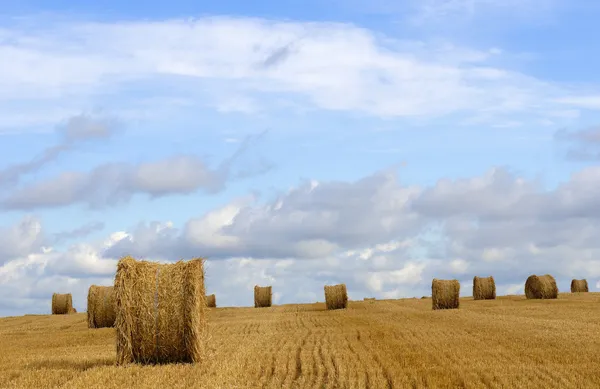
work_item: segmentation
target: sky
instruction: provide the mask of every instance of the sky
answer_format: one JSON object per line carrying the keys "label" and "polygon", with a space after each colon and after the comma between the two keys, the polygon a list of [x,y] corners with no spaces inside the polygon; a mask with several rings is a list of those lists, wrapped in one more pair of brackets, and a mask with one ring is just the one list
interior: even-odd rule
{"label": "sky", "polygon": [[252,306],[254,285],[272,285],[275,304],[324,301],[323,285],[346,283],[350,299],[430,296],[432,278],[460,280],[462,296],[471,296],[473,276],[495,276],[498,294],[524,294],[524,282],[530,274],[553,274],[561,291],[568,291],[571,279],[587,278],[592,291],[600,291],[600,73],[600,45],[596,38],[600,4],[554,0],[389,0],[225,1],[204,4],[194,1],[115,1],[94,2],[3,0],[0,19],[0,316],[49,313],[52,293],[72,293],[75,308],[84,312],[89,285],[112,285],[118,260],[125,255],[163,262],[206,257],[206,293],[216,293],[218,306]]}

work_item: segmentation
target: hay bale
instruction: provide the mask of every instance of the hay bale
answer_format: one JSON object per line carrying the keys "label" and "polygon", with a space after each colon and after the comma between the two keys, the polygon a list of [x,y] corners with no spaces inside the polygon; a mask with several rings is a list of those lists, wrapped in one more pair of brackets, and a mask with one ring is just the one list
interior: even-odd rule
{"label": "hay bale", "polygon": [[473,296],[474,300],[496,299],[496,290],[495,281],[492,276],[488,277],[479,277],[475,276],[473,280]]}
{"label": "hay bale", "polygon": [[254,288],[254,304],[256,308],[261,307],[270,307],[272,304],[272,286],[261,287],[257,285]]}
{"label": "hay bale", "polygon": [[558,290],[556,282],[553,276],[549,275],[545,275],[541,276],[532,275],[527,278],[525,285],[525,293],[527,299],[556,299],[558,296]]}
{"label": "hay bale", "polygon": [[211,294],[211,295],[206,296],[206,301],[207,307],[212,307],[212,308],[216,307],[216,298],[215,294]]}
{"label": "hay bale", "polygon": [[116,316],[114,294],[114,286],[103,286],[91,285],[88,291],[87,306],[87,312],[88,328],[99,328],[114,327]]}
{"label": "hay bale", "polygon": [[571,293],[589,292],[588,283],[586,279],[583,279],[579,280],[573,279],[571,283]]}
{"label": "hay bale", "polygon": [[459,304],[460,284],[458,280],[445,280],[433,279],[432,284],[432,310],[445,309],[455,309],[459,308]]}
{"label": "hay bale", "polygon": [[73,314],[77,313],[77,311],[74,307],[70,309],[69,314]]}
{"label": "hay bale", "polygon": [[326,306],[328,310],[342,309],[347,308],[348,302],[347,290],[345,284],[337,284],[339,285],[328,286],[324,286],[325,298]]}
{"label": "hay bale", "polygon": [[69,314],[73,308],[72,301],[72,296],[70,293],[64,294],[53,293],[52,298],[52,307],[51,305],[52,314]]}
{"label": "hay bale", "polygon": [[201,258],[169,264],[162,264],[146,261],[138,261],[130,257],[124,257],[118,262],[114,285],[114,293],[116,316],[115,323],[116,335],[117,365],[135,362],[143,363],[200,362],[206,358],[207,344],[207,327],[205,313],[204,259]]}

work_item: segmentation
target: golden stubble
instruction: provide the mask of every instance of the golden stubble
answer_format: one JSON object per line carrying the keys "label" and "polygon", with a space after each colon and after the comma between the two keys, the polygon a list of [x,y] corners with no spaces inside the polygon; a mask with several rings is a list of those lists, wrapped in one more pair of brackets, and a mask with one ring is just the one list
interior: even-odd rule
{"label": "golden stubble", "polygon": [[115,328],[87,329],[86,313],[0,318],[0,388],[142,388],[387,388],[600,388],[600,371],[597,360],[600,350],[600,293],[564,294],[555,299],[527,299],[523,296],[498,296],[496,300],[476,300],[462,297],[459,309],[432,310],[430,299],[350,301],[344,310],[326,310],[325,303],[275,306],[263,309],[245,308],[215,308],[206,311],[211,355],[198,364],[130,365],[116,367]]}

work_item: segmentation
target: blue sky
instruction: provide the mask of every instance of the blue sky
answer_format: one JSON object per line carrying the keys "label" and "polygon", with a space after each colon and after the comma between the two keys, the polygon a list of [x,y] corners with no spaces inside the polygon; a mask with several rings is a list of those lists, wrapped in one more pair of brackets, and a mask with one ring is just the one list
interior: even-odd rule
{"label": "blue sky", "polygon": [[323,283],[347,282],[351,297],[409,297],[428,294],[431,277],[459,279],[467,296],[473,275],[495,275],[501,293],[520,293],[527,274],[552,271],[564,291],[572,278],[588,277],[594,291],[600,276],[595,238],[598,221],[600,114],[599,44],[594,40],[600,5],[552,0],[499,1],[495,0],[357,1],[317,0],[306,2],[221,2],[206,6],[192,1],[130,2],[5,1],[0,15],[0,225],[5,237],[0,240],[0,297],[0,315],[47,312],[51,292],[72,291],[77,309],[85,309],[85,294],[91,283],[111,284],[117,259],[125,253],[163,261],[208,255],[208,290],[216,292],[221,305],[249,305],[253,284],[273,283],[276,303],[322,300]]}

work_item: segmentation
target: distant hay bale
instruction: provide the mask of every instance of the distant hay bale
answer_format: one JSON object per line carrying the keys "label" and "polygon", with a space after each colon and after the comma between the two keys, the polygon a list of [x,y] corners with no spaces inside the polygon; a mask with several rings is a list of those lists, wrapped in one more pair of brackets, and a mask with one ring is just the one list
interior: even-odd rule
{"label": "distant hay bale", "polygon": [[180,261],[170,264],[162,264],[146,261],[138,261],[130,257],[124,257],[118,262],[114,285],[114,293],[116,316],[115,324],[116,336],[117,366],[133,362],[144,363],[201,362],[207,357],[207,326],[205,314],[206,300],[205,292],[203,259],[199,258],[188,261]]}
{"label": "distant hay bale", "polygon": [[445,280],[433,279],[432,284],[432,310],[445,309],[455,309],[459,308],[459,304],[460,284],[458,280]]}
{"label": "distant hay bale", "polygon": [[263,287],[256,285],[254,288],[254,304],[256,308],[263,307],[270,307],[272,304],[272,286]]}
{"label": "distant hay bale", "polygon": [[87,312],[88,328],[99,328],[114,327],[116,316],[114,294],[114,286],[103,286],[91,285],[88,291],[87,306]]}
{"label": "distant hay bale", "polygon": [[527,299],[556,299],[558,296],[558,290],[556,282],[553,276],[549,275],[545,275],[541,276],[532,275],[527,278],[525,285],[525,293]]}
{"label": "distant hay bale", "polygon": [[74,307],[70,309],[69,314],[73,314],[77,313],[77,311]]}
{"label": "distant hay bale", "polygon": [[430,297],[426,296],[422,296],[421,299],[427,299]]}
{"label": "distant hay bale", "polygon": [[586,279],[576,280],[578,279],[573,279],[571,283],[571,291],[572,293],[589,292],[588,283]]}
{"label": "distant hay bale", "polygon": [[328,310],[342,309],[347,308],[348,302],[347,290],[345,284],[337,284],[339,285],[328,286],[324,286],[325,298],[326,306]]}
{"label": "distant hay bale", "polygon": [[473,296],[474,300],[496,299],[496,288],[494,279],[492,276],[488,277],[481,277],[475,276],[473,280]]}
{"label": "distant hay bale", "polygon": [[211,295],[206,296],[206,301],[207,307],[212,307],[212,308],[216,307],[216,298],[215,294],[211,294]]}
{"label": "distant hay bale", "polygon": [[73,308],[72,301],[72,296],[70,293],[64,294],[53,293],[52,298],[52,307],[51,305],[52,314],[69,314]]}

